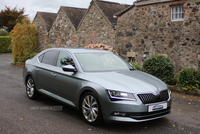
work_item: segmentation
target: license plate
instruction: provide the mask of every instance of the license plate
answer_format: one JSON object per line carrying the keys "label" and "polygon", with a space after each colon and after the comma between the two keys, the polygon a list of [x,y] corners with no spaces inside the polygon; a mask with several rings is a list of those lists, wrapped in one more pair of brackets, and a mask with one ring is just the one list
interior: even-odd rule
{"label": "license plate", "polygon": [[160,104],[152,105],[148,107],[148,112],[152,112],[165,109],[167,108],[167,103],[162,103]]}

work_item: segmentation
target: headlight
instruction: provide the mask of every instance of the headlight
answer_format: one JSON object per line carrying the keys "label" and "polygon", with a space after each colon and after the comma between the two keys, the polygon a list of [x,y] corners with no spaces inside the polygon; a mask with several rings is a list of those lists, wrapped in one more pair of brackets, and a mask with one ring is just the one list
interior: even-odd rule
{"label": "headlight", "polygon": [[134,94],[124,92],[109,90],[107,90],[109,96],[111,100],[131,100],[136,101],[136,98],[132,95]]}

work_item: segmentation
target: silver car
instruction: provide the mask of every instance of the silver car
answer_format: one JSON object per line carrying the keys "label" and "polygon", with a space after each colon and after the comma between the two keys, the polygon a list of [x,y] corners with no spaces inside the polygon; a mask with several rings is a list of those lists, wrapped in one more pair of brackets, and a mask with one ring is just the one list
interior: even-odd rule
{"label": "silver car", "polygon": [[171,93],[166,84],[159,79],[142,71],[137,70],[122,58],[109,51],[93,49],[89,49],[71,48],[67,49],[63,48],[52,48],[43,51],[31,59],[26,61],[23,73],[23,79],[26,86],[26,92],[29,99],[38,99],[42,93],[43,94],[53,98],[71,106],[77,109],[81,110],[83,116],[87,123],[94,125],[101,123],[103,121],[109,122],[113,121],[122,122],[141,122],[160,118],[170,114],[171,108]]}

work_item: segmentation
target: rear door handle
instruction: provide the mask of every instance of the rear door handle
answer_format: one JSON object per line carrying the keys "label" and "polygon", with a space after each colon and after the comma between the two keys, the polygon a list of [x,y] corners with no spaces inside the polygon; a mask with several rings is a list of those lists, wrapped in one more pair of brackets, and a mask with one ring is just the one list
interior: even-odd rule
{"label": "rear door handle", "polygon": [[55,77],[56,77],[56,74],[55,73],[51,73],[52,76]]}

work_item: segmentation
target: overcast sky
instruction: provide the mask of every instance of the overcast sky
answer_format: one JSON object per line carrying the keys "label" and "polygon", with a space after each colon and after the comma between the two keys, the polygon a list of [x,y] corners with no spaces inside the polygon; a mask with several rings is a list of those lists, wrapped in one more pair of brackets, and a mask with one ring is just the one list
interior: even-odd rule
{"label": "overcast sky", "polygon": [[[24,7],[26,11],[25,10],[25,14],[29,14],[29,18],[30,16],[31,20],[33,20],[35,16],[37,11],[48,12],[57,13],[61,5],[62,6],[76,7],[83,8],[88,8],[90,4],[91,0],[0,0],[0,11],[5,9],[5,6],[11,7],[12,10],[15,6],[17,6],[19,10],[19,8],[23,8]],[[125,4],[132,5],[135,0],[103,0],[105,1],[114,2],[122,4]]]}

